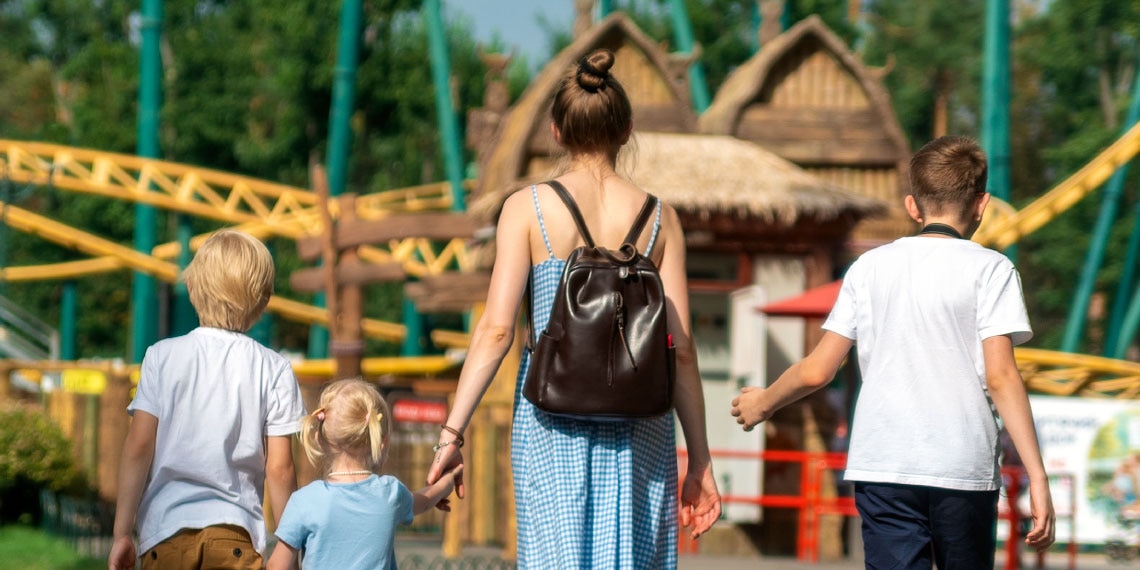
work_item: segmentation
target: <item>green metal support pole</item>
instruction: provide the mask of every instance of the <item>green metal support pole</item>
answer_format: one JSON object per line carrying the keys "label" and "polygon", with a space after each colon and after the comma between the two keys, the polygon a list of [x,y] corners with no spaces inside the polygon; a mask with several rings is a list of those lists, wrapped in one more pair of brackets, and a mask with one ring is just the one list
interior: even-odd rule
{"label": "green metal support pole", "polygon": [[[141,19],[140,80],[139,86],[136,153],[142,157],[159,158],[159,113],[161,105],[161,76],[162,68],[160,45],[163,16],[163,0],[142,0]],[[132,282],[132,328],[130,352],[128,356],[131,362],[140,362],[147,347],[157,340],[157,297],[155,280],[151,276],[135,271]],[[157,215],[154,206],[136,204],[133,237],[133,244],[136,251],[150,254],[156,244],[156,229]]]}
{"label": "green metal support pole", "polygon": [[[198,318],[195,310],[190,301],[186,285],[180,278],[173,286],[173,318],[172,335],[176,336],[188,333],[198,325]],[[177,236],[180,248],[177,260],[180,270],[185,269],[193,258],[190,249],[190,242],[193,232],[189,216],[182,214],[177,214]]]}
{"label": "green metal support pole", "polygon": [[[679,52],[686,54],[692,53],[694,46],[694,38],[691,21],[684,0],[670,0],[670,13],[673,25],[674,37]],[[707,83],[702,65],[699,60],[693,62],[689,69],[690,85],[694,108],[698,114],[703,113],[709,106],[711,102]]]}
{"label": "green metal support pole", "polygon": [[[6,212],[7,206],[11,203],[13,194],[11,181],[6,177],[0,183],[0,202],[4,202],[0,207],[0,269],[5,269],[8,267],[9,239],[9,228],[6,221]],[[0,279],[0,297],[4,296],[7,291],[7,283],[6,279]]]}
{"label": "green metal support pole", "polygon": [[597,0],[596,4],[598,13],[598,18],[599,20],[603,19],[609,15],[613,12],[613,3],[609,0]]}
{"label": "green metal support pole", "polygon": [[1122,323],[1121,332],[1117,338],[1115,346],[1113,348],[1117,358],[1122,358],[1127,351],[1129,345],[1136,334],[1137,329],[1140,328],[1140,285],[1138,285],[1135,290]]}
{"label": "green metal support pole", "polygon": [[751,34],[749,41],[750,48],[753,54],[757,53],[761,47],[759,35],[763,20],[759,1],[752,1],[750,12]]}
{"label": "green metal support pole", "polygon": [[68,280],[63,283],[60,310],[60,350],[59,359],[67,361],[78,359],[77,342],[77,285],[75,280]]}
{"label": "green metal support pole", "polygon": [[[1010,26],[1009,0],[987,0],[986,13],[983,76],[982,145],[989,160],[988,179],[988,192],[1005,201],[1010,201],[1010,137],[1009,133],[1010,69],[1010,57],[1009,48]],[[1012,246],[1006,250],[1006,255],[1012,259],[1016,257],[1016,248]]]}
{"label": "green metal support pole", "polygon": [[[1140,203],[1137,203],[1134,210],[1132,231],[1130,236],[1122,275],[1117,287],[1109,317],[1104,355],[1119,358],[1124,358],[1124,351],[1118,349],[1119,340],[1124,316],[1136,278],[1136,269],[1140,252]],[[1132,97],[1122,133],[1140,120],[1140,75],[1138,75],[1133,87]],[[1110,179],[1106,191],[1106,199],[1109,194],[1115,194],[1118,201],[1124,186],[1129,167],[1127,163],[1118,168]],[[1132,340],[1130,335],[1124,347]],[[1140,74],[1140,65],[1136,71]]]}
{"label": "green metal support pole", "polygon": [[465,197],[462,183],[464,167],[459,126],[451,95],[450,81],[451,71],[446,34],[440,6],[440,0],[424,0],[424,11],[428,35],[437,117],[447,177],[451,187],[452,203],[451,210],[455,212],[465,212]]}
{"label": "green metal support pole", "polygon": [[[327,180],[330,197],[340,196],[346,188],[348,164],[352,135],[350,122],[354,107],[355,83],[361,37],[362,0],[343,0],[340,17],[337,59],[335,68],[326,162]],[[324,358],[328,357],[329,334],[327,328],[315,324],[310,329],[309,358]],[[317,294],[316,301],[321,307],[324,303],[324,294]]]}

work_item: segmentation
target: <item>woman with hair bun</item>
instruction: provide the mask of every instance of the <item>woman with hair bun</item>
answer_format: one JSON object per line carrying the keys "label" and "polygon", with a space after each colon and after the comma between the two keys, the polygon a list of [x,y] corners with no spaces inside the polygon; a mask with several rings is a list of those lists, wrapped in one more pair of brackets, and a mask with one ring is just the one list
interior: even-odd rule
{"label": "woman with hair bun", "polygon": [[[546,414],[520,394],[529,366],[529,353],[523,356],[516,387],[511,452],[518,525],[518,563],[520,568],[674,568],[677,563],[677,520],[697,539],[720,517],[720,499],[712,472],[706,433],[703,395],[691,333],[685,262],[685,240],[676,210],[660,203],[636,245],[659,269],[667,303],[668,328],[676,348],[675,410],[686,442],[688,462],[678,506],[675,428],[672,412],[657,418],[616,422],[593,422]],[[536,184],[507,197],[497,227],[496,254],[485,311],[474,331],[454,400],[428,476],[429,484],[463,462],[459,443],[475,409],[512,344],[523,292],[531,286],[534,329],[544,329],[567,256],[584,243],[569,211],[549,184]],[[617,250],[649,195],[614,171],[619,151],[629,140],[633,126],[630,99],[610,71],[614,63],[614,53],[600,48],[581,60],[564,77],[554,97],[551,110],[551,133],[565,151],[566,171],[556,178],[570,193],[597,245]],[[465,496],[462,481],[456,481],[460,497]]]}

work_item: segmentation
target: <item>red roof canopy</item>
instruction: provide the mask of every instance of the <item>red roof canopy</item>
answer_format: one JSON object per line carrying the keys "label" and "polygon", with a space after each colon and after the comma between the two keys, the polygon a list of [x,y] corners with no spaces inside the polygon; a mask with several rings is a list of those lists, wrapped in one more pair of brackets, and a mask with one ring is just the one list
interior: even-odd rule
{"label": "red roof canopy", "polygon": [[799,295],[778,301],[759,307],[758,310],[771,316],[798,316],[808,318],[819,318],[826,317],[830,312],[838,296],[843,280],[838,280],[821,286],[810,289]]}

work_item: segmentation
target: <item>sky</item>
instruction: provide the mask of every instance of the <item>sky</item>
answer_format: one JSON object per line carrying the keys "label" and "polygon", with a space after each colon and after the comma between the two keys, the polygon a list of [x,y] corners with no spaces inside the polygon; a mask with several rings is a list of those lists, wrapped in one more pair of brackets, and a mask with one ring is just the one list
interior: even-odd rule
{"label": "sky", "polygon": [[527,56],[528,62],[531,66],[543,63],[551,54],[545,31],[540,24],[540,17],[569,31],[575,15],[573,0],[442,0],[442,9],[445,20],[452,21],[462,14],[472,23],[477,41],[488,42],[496,35],[503,43],[516,48],[518,54]]}

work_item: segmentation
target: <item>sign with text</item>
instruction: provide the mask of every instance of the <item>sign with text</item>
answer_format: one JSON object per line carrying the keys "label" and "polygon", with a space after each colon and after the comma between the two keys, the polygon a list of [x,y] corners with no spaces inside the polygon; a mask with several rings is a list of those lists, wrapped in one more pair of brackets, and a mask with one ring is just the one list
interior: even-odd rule
{"label": "sign with text", "polygon": [[[1071,525],[1075,521],[1077,542],[1083,544],[1102,544],[1110,540],[1121,540],[1135,535],[1140,526],[1140,401],[1032,396],[1031,403],[1046,470],[1052,483],[1051,491],[1057,516],[1057,540],[1066,541],[1071,534]],[[1023,511],[1028,512],[1028,496],[1022,499]]]}
{"label": "sign with text", "polygon": [[411,399],[397,399],[392,406],[393,421],[403,423],[424,423],[440,425],[446,422],[448,412],[446,403],[438,401]]}

